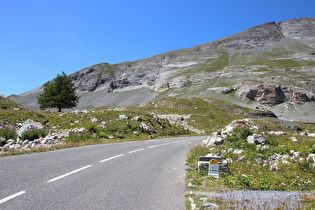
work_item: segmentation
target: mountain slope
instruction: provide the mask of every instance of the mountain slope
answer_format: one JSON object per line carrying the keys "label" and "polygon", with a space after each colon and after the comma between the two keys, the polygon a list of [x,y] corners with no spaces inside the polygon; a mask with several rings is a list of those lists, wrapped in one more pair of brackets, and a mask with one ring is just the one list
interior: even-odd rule
{"label": "mountain slope", "polygon": [[[315,109],[314,103],[315,75],[315,18],[301,18],[279,22],[272,22],[260,25],[222,39],[190,48],[168,52],[138,61],[115,64],[101,63],[81,70],[71,75],[79,93],[82,96],[78,107],[117,106],[141,105],[155,99],[173,96],[180,97],[200,97],[206,99],[217,99],[247,107],[272,110],[280,117],[298,120],[309,121]],[[42,86],[17,97],[15,101],[31,108],[37,109],[36,97],[42,90]],[[294,109],[297,116],[293,114],[292,109]],[[300,113],[301,109],[308,113]]]}

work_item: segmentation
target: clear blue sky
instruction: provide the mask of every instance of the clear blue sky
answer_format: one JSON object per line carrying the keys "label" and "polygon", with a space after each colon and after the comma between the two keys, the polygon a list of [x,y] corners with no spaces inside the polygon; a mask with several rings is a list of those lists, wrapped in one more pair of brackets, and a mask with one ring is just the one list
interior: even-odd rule
{"label": "clear blue sky", "polygon": [[315,17],[315,0],[178,0],[0,0],[0,93],[5,95],[20,94],[33,89],[54,78],[59,73],[64,72],[71,74],[83,68],[99,63],[106,62],[111,64],[142,59],[162,53],[183,48],[187,48],[213,41],[263,23],[274,21],[278,22],[290,19],[305,17]]}

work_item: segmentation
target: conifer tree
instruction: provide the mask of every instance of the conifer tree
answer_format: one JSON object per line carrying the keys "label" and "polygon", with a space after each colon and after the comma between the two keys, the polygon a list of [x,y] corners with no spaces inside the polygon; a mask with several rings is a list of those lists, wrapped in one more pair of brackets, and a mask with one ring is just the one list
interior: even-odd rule
{"label": "conifer tree", "polygon": [[70,76],[67,76],[63,71],[62,74],[57,74],[57,77],[51,81],[44,84],[44,90],[42,94],[41,94],[37,97],[37,101],[40,106],[40,109],[43,110],[47,108],[57,108],[60,113],[63,107],[64,108],[71,108],[76,107],[79,100],[79,96],[76,95],[74,85]]}

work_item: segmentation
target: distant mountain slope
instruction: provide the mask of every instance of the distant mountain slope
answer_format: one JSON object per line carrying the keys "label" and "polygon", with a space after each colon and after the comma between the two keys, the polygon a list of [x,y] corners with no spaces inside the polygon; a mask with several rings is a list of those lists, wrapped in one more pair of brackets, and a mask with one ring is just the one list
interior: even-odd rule
{"label": "distant mountain slope", "polygon": [[[153,99],[163,98],[172,96],[181,97],[200,97],[206,99],[217,99],[247,107],[272,110],[280,117],[306,121],[310,121],[311,116],[315,114],[314,98],[315,88],[315,18],[301,18],[279,22],[272,22],[260,25],[222,39],[190,48],[172,51],[141,60],[116,64],[101,63],[81,70],[71,75],[81,97],[78,107],[117,106],[142,105]],[[42,90],[43,86],[18,96],[15,101],[28,107],[37,109],[36,97]]]}

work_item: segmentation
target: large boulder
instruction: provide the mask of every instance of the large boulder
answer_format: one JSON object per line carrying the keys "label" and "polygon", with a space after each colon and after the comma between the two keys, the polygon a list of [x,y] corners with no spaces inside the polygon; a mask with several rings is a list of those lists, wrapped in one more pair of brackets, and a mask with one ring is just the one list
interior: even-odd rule
{"label": "large boulder", "polygon": [[23,134],[22,133],[30,129],[43,129],[43,125],[41,123],[33,121],[34,120],[28,119],[17,132],[17,133],[19,137]]}

